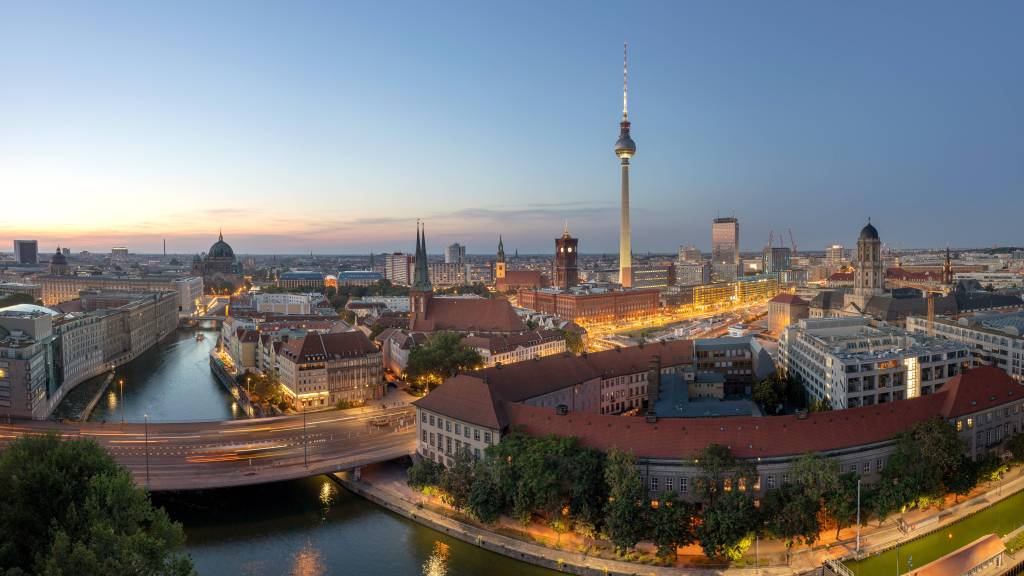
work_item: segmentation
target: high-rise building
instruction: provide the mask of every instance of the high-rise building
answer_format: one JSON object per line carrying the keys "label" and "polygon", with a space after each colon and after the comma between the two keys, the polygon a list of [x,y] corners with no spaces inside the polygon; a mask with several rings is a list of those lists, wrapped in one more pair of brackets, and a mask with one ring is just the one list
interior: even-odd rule
{"label": "high-rise building", "polygon": [[448,246],[445,251],[445,264],[461,264],[465,258],[466,250],[465,246],[456,242]]}
{"label": "high-rise building", "polygon": [[399,252],[389,254],[385,254],[384,278],[395,285],[409,286],[411,283],[413,264],[413,257],[409,255]]}
{"label": "high-rise building", "polygon": [[14,259],[20,264],[38,264],[38,240],[14,240]]}
{"label": "high-rise building", "polygon": [[621,170],[621,202],[620,225],[619,280],[623,289],[632,288],[631,238],[629,212],[629,160],[635,155],[636,147],[630,135],[630,123],[628,119],[627,90],[627,59],[626,44],[624,44],[623,93],[623,110],[619,138],[615,145],[615,153],[620,160]]}
{"label": "high-rise building", "polygon": [[700,262],[702,259],[702,255],[700,250],[695,246],[689,245],[687,246],[680,246],[678,254],[678,262]]}
{"label": "high-rise building", "polygon": [[579,279],[577,261],[578,239],[571,237],[566,223],[562,237],[555,239],[556,247],[554,267],[555,286],[561,289],[567,290],[579,284]]}
{"label": "high-rise building", "polygon": [[126,261],[128,258],[129,252],[127,247],[118,247],[116,246],[111,248],[111,259],[118,261]]}
{"label": "high-rise building", "polygon": [[739,227],[738,220],[734,217],[724,217],[713,220],[712,235],[712,268],[713,275],[717,281],[731,281],[737,278],[740,263],[739,244]]}
{"label": "high-rise building", "polygon": [[764,259],[763,272],[776,277],[783,271],[791,269],[791,249],[788,247],[765,247],[763,259]]}
{"label": "high-rise building", "polygon": [[845,248],[840,244],[834,244],[826,248],[826,266],[831,268],[838,267],[845,259]]}

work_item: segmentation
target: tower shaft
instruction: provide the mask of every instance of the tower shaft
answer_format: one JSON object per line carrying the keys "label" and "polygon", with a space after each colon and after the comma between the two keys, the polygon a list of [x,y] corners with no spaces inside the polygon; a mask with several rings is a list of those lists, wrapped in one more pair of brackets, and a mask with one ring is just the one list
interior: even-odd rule
{"label": "tower shaft", "polygon": [[620,228],[619,273],[619,281],[623,289],[632,287],[631,244],[630,210],[629,205],[629,158],[621,158],[621,205]]}

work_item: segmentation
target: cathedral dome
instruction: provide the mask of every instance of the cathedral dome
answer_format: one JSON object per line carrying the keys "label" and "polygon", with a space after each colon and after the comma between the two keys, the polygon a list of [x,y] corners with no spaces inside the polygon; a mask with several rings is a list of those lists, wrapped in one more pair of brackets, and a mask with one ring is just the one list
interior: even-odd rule
{"label": "cathedral dome", "polygon": [[867,225],[861,230],[859,238],[862,239],[867,239],[878,240],[879,238],[878,232],[874,226],[869,221]]}
{"label": "cathedral dome", "polygon": [[69,263],[66,258],[58,248],[55,254],[51,256],[50,263],[52,265],[61,266],[65,266]]}
{"label": "cathedral dome", "polygon": [[223,258],[234,258],[235,256],[230,245],[224,242],[222,234],[221,234],[218,241],[211,246],[208,252],[208,257]]}

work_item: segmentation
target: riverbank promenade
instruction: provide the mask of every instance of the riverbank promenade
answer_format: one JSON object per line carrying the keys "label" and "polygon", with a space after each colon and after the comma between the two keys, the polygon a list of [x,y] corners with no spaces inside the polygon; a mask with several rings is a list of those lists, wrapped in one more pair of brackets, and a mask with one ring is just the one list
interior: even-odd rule
{"label": "riverbank promenade", "polygon": [[[701,554],[699,546],[693,545],[680,549],[681,562],[675,566],[657,566],[602,557],[579,552],[581,543],[594,543],[566,533],[558,538],[551,530],[539,524],[524,527],[504,517],[497,525],[484,527],[451,510],[437,498],[426,496],[407,486],[403,469],[395,465],[384,464],[363,468],[357,477],[351,474],[335,474],[340,482],[349,489],[397,513],[462,540],[519,560],[575,574],[634,574],[671,575],[685,574],[785,575],[819,573],[825,560],[854,557],[856,545],[856,528],[843,529],[837,541],[834,530],[827,530],[813,547],[798,547],[788,554],[783,542],[763,540],[749,550],[742,567],[703,566],[699,564],[688,564],[686,558],[695,558]],[[938,509],[914,510],[890,517],[880,527],[875,520],[861,528],[861,558],[869,557],[954,524],[1011,496],[1024,489],[1024,468],[1017,467],[999,482],[984,485],[960,501]],[[905,532],[899,528],[901,519],[906,526],[917,527]]]}

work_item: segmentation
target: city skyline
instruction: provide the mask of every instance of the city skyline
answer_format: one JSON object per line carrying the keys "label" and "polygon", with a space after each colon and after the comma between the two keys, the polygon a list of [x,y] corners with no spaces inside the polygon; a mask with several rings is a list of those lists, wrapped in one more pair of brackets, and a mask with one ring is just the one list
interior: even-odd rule
{"label": "city skyline", "polygon": [[[407,231],[418,217],[430,224],[433,239],[467,244],[469,254],[492,253],[499,233],[520,253],[548,253],[566,218],[587,253],[614,253],[618,238],[616,168],[609,152],[618,108],[620,42],[631,42],[631,107],[645,148],[632,176],[631,207],[633,253],[670,252],[683,243],[710,249],[710,222],[717,215],[735,213],[744,227],[740,249],[757,250],[770,231],[792,228],[800,246],[851,245],[858,226],[870,216],[888,230],[887,244],[896,247],[1012,245],[1016,210],[986,210],[1020,203],[1024,119],[1019,108],[1024,82],[1010,73],[1022,41],[1012,33],[1022,7],[993,2],[985,12],[928,4],[887,7],[886,18],[808,3],[803,11],[779,14],[767,7],[643,6],[625,13],[605,3],[580,16],[568,7],[547,7],[540,23],[528,7],[507,8],[498,15],[467,5],[449,10],[357,7],[343,11],[312,3],[283,15],[268,7],[242,15],[242,26],[226,25],[237,11],[219,5],[195,20],[187,10],[18,6],[11,12],[0,69],[12,81],[0,107],[9,117],[0,130],[0,190],[8,191],[0,218],[1,240],[38,238],[43,254],[58,244],[100,252],[118,244],[140,253],[160,253],[164,237],[172,254],[207,250],[221,225],[240,253],[360,253],[410,250]],[[386,42],[374,35],[384,26],[403,42]],[[982,209],[962,210],[966,196]]]}

